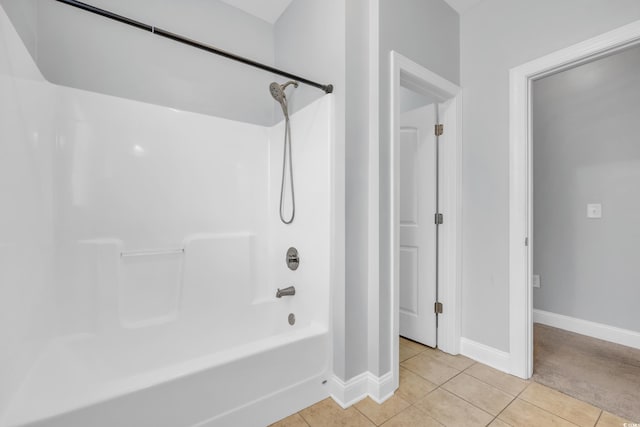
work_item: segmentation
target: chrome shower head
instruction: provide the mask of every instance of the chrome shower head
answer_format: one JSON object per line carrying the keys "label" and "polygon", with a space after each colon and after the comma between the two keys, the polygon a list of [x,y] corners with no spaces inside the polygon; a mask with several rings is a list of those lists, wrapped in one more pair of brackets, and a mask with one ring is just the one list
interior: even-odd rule
{"label": "chrome shower head", "polygon": [[285,98],[284,89],[283,91],[283,86],[275,82],[272,82],[269,87],[271,95],[274,99],[280,103],[282,103]]}
{"label": "chrome shower head", "polygon": [[283,111],[287,115],[286,96],[284,91],[287,86],[292,85],[297,88],[299,83],[296,81],[289,81],[284,84],[279,84],[276,82],[271,83],[269,86],[270,92],[272,96],[275,100],[281,104]]}

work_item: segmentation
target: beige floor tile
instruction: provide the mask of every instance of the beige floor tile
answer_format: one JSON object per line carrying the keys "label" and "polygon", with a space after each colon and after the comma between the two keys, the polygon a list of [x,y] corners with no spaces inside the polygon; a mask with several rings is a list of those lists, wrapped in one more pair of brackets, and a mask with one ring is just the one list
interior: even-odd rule
{"label": "beige floor tile", "polygon": [[453,393],[483,410],[495,416],[497,416],[503,409],[507,407],[514,397],[494,387],[466,374],[462,373],[449,381],[441,387]]}
{"label": "beige floor tile", "polygon": [[512,427],[512,426],[501,420],[497,418],[488,426],[491,427]]}
{"label": "beige floor tile", "polygon": [[401,366],[399,370],[399,388],[396,394],[403,399],[412,404],[438,387],[420,376]]}
{"label": "beige floor tile", "polygon": [[545,386],[537,383],[532,383],[520,394],[519,398],[535,405],[549,412],[559,416],[577,425],[584,427],[593,427],[596,423],[601,412],[600,409]]}
{"label": "beige floor tile", "polygon": [[511,395],[515,396],[525,389],[529,382],[519,378],[499,371],[482,364],[477,363],[465,370],[465,373],[493,386]]}
{"label": "beige floor tile", "polygon": [[325,427],[329,426],[334,427],[370,427],[375,425],[354,407],[343,409],[330,398],[328,398],[312,406],[300,411],[300,414],[311,427]]}
{"label": "beige floor tile", "polygon": [[603,411],[597,424],[595,425],[598,427],[622,427],[626,424],[633,424],[633,423],[610,413],[605,411]]}
{"label": "beige floor tile", "polygon": [[383,424],[381,425],[384,427],[443,427],[440,423],[425,413],[414,406],[409,407]]}
{"label": "beige floor tile", "polygon": [[421,344],[414,341],[412,341],[403,337],[400,337],[400,345],[404,345],[413,349],[417,351],[417,352],[421,352],[430,349],[430,347]]}
{"label": "beige floor tile", "polygon": [[510,425],[520,427],[569,427],[576,427],[572,423],[520,399],[516,399],[500,414],[498,418]]}
{"label": "beige floor tile", "polygon": [[420,354],[401,363],[401,366],[421,376],[431,382],[437,385],[440,385],[459,373],[461,371],[437,361],[430,357]]}
{"label": "beige floor tile", "polygon": [[399,354],[400,362],[402,362],[410,358],[415,356],[425,350],[419,350],[411,346],[404,344],[401,342],[399,346]]}
{"label": "beige floor tile", "polygon": [[437,389],[415,404],[417,408],[425,412],[441,423],[448,427],[462,426],[466,427],[481,426],[486,426],[493,418],[493,416],[445,390],[441,389]]}
{"label": "beige floor tile", "polygon": [[404,410],[410,406],[410,403],[402,399],[401,397],[394,395],[381,404],[379,404],[369,398],[364,399],[354,405],[358,410],[377,425],[379,425],[383,423]]}
{"label": "beige floor tile", "polygon": [[270,427],[307,427],[309,426],[300,414],[296,413],[271,425]]}
{"label": "beige floor tile", "polygon": [[460,370],[464,370],[468,368],[477,362],[464,356],[460,355],[452,355],[436,349],[427,349],[423,354],[431,357],[440,362],[448,365],[456,369]]}

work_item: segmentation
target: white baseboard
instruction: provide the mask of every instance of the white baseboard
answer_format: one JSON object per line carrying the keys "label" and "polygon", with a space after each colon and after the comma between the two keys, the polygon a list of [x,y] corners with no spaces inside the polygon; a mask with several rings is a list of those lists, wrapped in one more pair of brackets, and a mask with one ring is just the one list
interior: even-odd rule
{"label": "white baseboard", "polygon": [[389,372],[381,377],[377,377],[368,372],[369,390],[368,396],[377,403],[380,404],[387,400],[388,398],[392,397],[395,391],[393,384],[393,376],[392,372]]}
{"label": "white baseboard", "polygon": [[368,372],[365,372],[345,382],[336,376],[333,375],[330,381],[330,387],[329,389],[330,395],[342,408],[347,408],[364,398],[368,395]]}
{"label": "white baseboard", "polygon": [[484,364],[506,373],[510,373],[510,354],[508,353],[480,343],[464,338],[460,338],[460,353],[465,356]]}
{"label": "white baseboard", "polygon": [[347,408],[368,396],[377,403],[382,403],[393,395],[395,391],[393,387],[392,373],[390,372],[380,377],[375,376],[369,372],[365,372],[345,382],[334,375],[331,379],[330,384],[330,396],[343,408]]}
{"label": "white baseboard", "polygon": [[619,344],[638,349],[640,349],[640,333],[633,331],[611,326],[545,311],[533,309],[533,319],[534,323],[539,323],[595,338]]}

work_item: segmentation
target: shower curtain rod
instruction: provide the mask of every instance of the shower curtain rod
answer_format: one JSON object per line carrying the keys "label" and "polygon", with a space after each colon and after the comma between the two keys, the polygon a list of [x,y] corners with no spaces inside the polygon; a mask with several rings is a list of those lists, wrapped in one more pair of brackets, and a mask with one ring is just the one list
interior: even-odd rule
{"label": "shower curtain rod", "polygon": [[62,3],[123,23],[184,44],[240,62],[255,67],[317,88],[322,90],[327,93],[333,93],[333,84],[324,85],[290,73],[249,59],[190,39],[154,26],[143,23],[114,13],[76,0],[55,0]]}

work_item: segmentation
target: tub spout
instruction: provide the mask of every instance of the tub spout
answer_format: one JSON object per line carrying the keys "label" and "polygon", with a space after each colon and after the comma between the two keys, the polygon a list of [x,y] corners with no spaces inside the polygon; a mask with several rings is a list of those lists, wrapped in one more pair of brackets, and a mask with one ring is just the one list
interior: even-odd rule
{"label": "tub spout", "polygon": [[277,289],[276,297],[279,298],[281,298],[283,296],[291,296],[295,295],[295,287],[293,286],[289,286],[289,287],[282,289]]}

